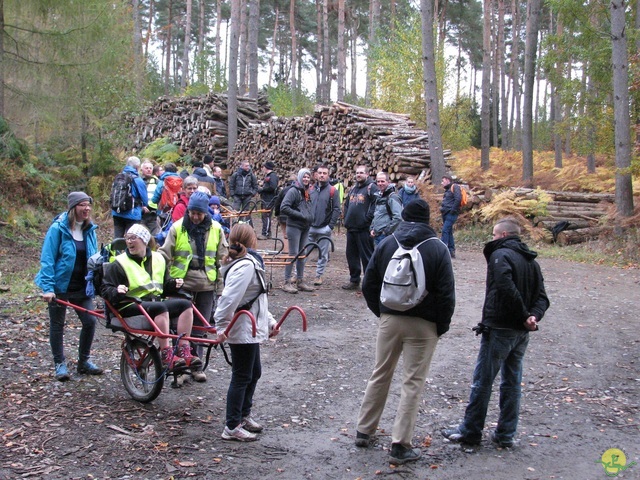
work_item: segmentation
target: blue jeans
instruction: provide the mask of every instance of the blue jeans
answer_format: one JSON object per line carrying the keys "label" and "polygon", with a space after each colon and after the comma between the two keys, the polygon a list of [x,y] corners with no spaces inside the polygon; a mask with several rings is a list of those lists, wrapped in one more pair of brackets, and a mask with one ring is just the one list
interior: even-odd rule
{"label": "blue jeans", "polygon": [[251,414],[252,403],[253,397],[257,383],[261,375],[260,344],[256,343],[251,343],[247,344],[229,344],[232,360],[232,375],[227,395],[226,416],[226,425],[229,429],[233,429],[240,425],[243,418]]}
{"label": "blue jeans", "polygon": [[480,441],[490,399],[493,382],[499,370],[501,374],[500,397],[499,402],[500,412],[496,432],[497,439],[501,441],[512,440],[516,432],[518,421],[521,392],[522,368],[524,356],[529,340],[529,335],[528,331],[492,328],[489,332],[483,334],[474,374],[469,403],[466,409],[464,420],[459,428],[460,433],[470,441]]}
{"label": "blue jeans", "polygon": [[375,248],[376,247],[388,236],[385,234],[380,234],[373,238],[374,244]]}
{"label": "blue jeans", "polygon": [[442,235],[441,239],[443,243],[447,246],[450,252],[455,252],[455,244],[453,234],[453,224],[457,221],[458,217],[458,213],[448,213],[443,215],[443,220]]}
{"label": "blue jeans", "polygon": [[[52,301],[48,305],[50,324],[49,340],[55,364],[63,363],[65,361],[64,348],[64,327],[67,307],[56,302]],[[79,340],[79,361],[85,361],[89,359],[92,344],[95,332],[96,321],[96,317],[85,312],[77,311],[76,312],[82,324]],[[66,300],[85,309],[92,310],[95,308],[93,299],[85,296],[80,293],[75,294],[57,294],[57,297],[62,300]]]}

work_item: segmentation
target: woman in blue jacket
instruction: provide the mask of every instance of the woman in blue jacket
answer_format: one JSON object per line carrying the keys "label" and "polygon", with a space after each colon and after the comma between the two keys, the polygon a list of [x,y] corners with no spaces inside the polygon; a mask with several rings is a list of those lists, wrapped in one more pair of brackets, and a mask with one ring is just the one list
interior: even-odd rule
{"label": "woman in blue jacket", "polygon": [[[88,310],[95,309],[93,299],[86,294],[87,259],[97,252],[97,227],[91,220],[92,198],[83,192],[71,192],[68,196],[68,211],[59,215],[50,226],[45,238],[41,255],[41,268],[34,282],[43,290],[43,298],[48,304],[50,323],[50,343],[54,360],[56,380],[65,381],[70,379],[65,359],[63,339],[66,307],[54,301],[56,297],[67,300]],[[102,369],[90,361],[90,352],[95,332],[96,318],[86,312],[76,311],[82,324],[79,341],[79,355],[77,367],[78,374],[102,375]]]}

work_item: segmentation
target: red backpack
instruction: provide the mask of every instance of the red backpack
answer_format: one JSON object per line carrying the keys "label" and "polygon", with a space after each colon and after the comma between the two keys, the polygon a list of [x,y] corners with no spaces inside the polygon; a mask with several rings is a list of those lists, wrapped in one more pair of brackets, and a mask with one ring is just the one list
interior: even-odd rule
{"label": "red backpack", "polygon": [[158,211],[164,212],[168,212],[173,209],[177,202],[179,197],[178,194],[182,189],[183,179],[179,176],[169,176],[164,179],[163,189],[160,201],[158,203]]}

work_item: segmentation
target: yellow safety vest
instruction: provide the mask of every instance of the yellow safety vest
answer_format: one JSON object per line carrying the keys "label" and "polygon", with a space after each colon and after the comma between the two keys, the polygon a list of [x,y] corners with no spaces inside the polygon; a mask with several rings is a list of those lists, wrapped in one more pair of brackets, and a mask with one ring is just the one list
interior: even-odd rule
{"label": "yellow safety vest", "polygon": [[166,264],[164,257],[157,252],[151,251],[152,267],[152,275],[150,276],[144,268],[144,264],[149,259],[144,259],[142,265],[129,258],[126,252],[121,254],[116,257],[116,261],[121,265],[126,275],[129,284],[127,296],[141,298],[150,295],[160,296],[163,292],[163,286]]}
{"label": "yellow safety vest", "polygon": [[148,207],[152,209],[157,209],[157,204],[151,201],[155,192],[156,188],[158,184],[158,179],[154,176],[144,183],[146,183],[148,199]]}
{"label": "yellow safety vest", "polygon": [[[170,276],[173,278],[185,278],[190,263],[193,257],[193,251],[187,233],[182,227],[183,223],[183,218],[175,222],[172,227],[176,229],[176,240],[172,257],[172,262],[170,268]],[[221,228],[216,228],[212,225],[209,231],[205,248],[204,269],[209,281],[215,282],[217,278],[216,260],[217,250],[220,240]]]}

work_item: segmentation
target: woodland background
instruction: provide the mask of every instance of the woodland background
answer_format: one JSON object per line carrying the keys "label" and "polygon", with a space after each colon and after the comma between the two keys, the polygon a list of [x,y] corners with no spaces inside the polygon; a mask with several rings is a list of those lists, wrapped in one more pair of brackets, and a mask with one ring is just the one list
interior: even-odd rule
{"label": "woodland background", "polygon": [[[579,171],[572,168],[569,177],[597,174],[597,169],[608,168],[607,190],[615,192],[618,214],[633,216],[633,177],[639,173],[638,152],[640,133],[640,1],[582,2],[563,0],[408,1],[404,0],[94,0],[1,0],[0,5],[0,108],[5,187],[0,195],[0,216],[6,221],[25,215],[15,209],[24,203],[51,208],[64,204],[62,192],[86,186],[88,178],[112,176],[130,150],[130,125],[158,96],[181,96],[220,92],[229,94],[230,154],[235,143],[232,98],[266,93],[276,116],[311,114],[315,104],[327,105],[336,100],[410,115],[419,127],[430,132],[430,142],[458,152],[475,146],[481,153],[474,180],[500,177],[502,151],[518,159],[522,185],[536,185],[533,152],[553,151],[555,173],[561,178],[566,159],[578,157]],[[605,190],[593,175],[593,190]],[[462,153],[457,158],[478,157]],[[441,167],[434,180],[445,172]],[[188,158],[188,150],[178,154]]]}

